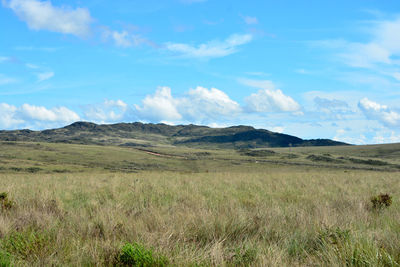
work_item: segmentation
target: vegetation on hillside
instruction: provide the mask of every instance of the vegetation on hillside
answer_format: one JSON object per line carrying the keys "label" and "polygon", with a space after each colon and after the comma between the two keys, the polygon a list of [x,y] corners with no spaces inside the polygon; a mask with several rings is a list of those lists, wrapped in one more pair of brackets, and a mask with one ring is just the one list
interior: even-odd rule
{"label": "vegetation on hillside", "polygon": [[121,123],[109,125],[98,125],[94,123],[84,122],[76,122],[68,126],[57,129],[38,131],[25,130],[7,131],[0,131],[0,140],[9,141],[53,142],[83,144],[112,145],[132,146],[145,145],[149,146],[160,145],[182,145],[190,147],[214,148],[245,148],[268,147],[311,146],[321,146],[346,145],[345,143],[324,139],[304,140],[297,137],[273,132],[261,129],[255,129],[249,126],[236,126],[224,128],[212,128],[204,126],[190,125],[182,125],[172,126],[164,124],[144,124],[139,122],[131,123]]}

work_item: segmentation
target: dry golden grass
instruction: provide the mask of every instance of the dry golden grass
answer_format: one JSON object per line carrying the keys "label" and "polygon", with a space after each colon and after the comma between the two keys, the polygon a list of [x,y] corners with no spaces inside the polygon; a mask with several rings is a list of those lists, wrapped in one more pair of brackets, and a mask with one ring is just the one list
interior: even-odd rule
{"label": "dry golden grass", "polygon": [[[0,191],[8,192],[10,199],[15,202],[11,209],[0,211],[0,263],[22,266],[43,265],[73,265],[78,266],[113,265],[118,263],[117,258],[122,246],[128,242],[136,242],[153,249],[155,254],[167,257],[171,265],[186,266],[247,266],[397,266],[400,261],[400,210],[398,198],[400,173],[295,168],[283,167],[271,169],[266,167],[255,172],[185,173],[165,172],[145,172],[129,174],[96,172],[72,174],[0,174]],[[393,196],[393,205],[377,212],[371,209],[370,197],[380,193],[388,193]]]}

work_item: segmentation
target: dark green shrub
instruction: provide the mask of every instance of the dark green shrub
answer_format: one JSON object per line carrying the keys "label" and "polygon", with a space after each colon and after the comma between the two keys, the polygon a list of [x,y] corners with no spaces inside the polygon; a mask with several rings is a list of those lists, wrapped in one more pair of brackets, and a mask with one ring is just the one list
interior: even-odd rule
{"label": "dark green shrub", "polygon": [[389,207],[392,203],[392,197],[388,194],[379,194],[381,195],[374,196],[371,198],[371,202],[373,206],[373,209],[378,210],[383,209],[381,208]]}
{"label": "dark green shrub", "polygon": [[3,192],[1,193],[0,194],[0,206],[2,210],[6,210],[10,209],[14,206],[14,202],[8,198],[8,194],[7,192]]}
{"label": "dark green shrub", "polygon": [[8,193],[6,192],[1,192],[0,195],[0,200],[2,200],[7,199],[8,195]]}
{"label": "dark green shrub", "polygon": [[141,245],[137,243],[126,243],[122,248],[117,260],[118,261],[118,265],[127,266],[153,267],[159,266],[159,267],[168,265],[168,259],[163,256],[155,256],[152,249],[148,249]]}

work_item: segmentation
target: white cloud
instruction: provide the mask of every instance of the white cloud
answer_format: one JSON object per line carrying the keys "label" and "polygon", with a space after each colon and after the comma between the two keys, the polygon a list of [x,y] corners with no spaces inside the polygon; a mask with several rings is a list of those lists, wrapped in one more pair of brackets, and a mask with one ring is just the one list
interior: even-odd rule
{"label": "white cloud", "polygon": [[313,43],[315,44],[340,51],[335,56],[340,59],[349,66],[363,68],[375,68],[376,66],[381,64],[389,66],[394,65],[399,65],[399,61],[398,58],[400,54],[400,18],[393,20],[386,20],[374,21],[370,26],[368,30],[371,36],[370,40],[367,42],[354,42],[343,40],[327,40]]}
{"label": "white cloud", "polygon": [[117,46],[128,47],[132,45],[131,41],[127,38],[129,38],[128,32],[127,31],[123,31],[120,33],[116,31],[113,31],[111,35],[115,42],[115,43]]}
{"label": "white cloud", "polygon": [[142,106],[135,105],[140,117],[145,119],[158,121],[162,120],[171,121],[202,122],[206,122],[222,119],[240,113],[241,109],[240,105],[236,102],[229,98],[229,96],[222,91],[215,88],[208,89],[199,86],[194,89],[189,90],[183,97],[177,98],[173,98],[170,87],[161,87],[152,95],[146,96],[142,102]]}
{"label": "white cloud", "polygon": [[348,65],[354,67],[369,68],[373,66],[374,64],[379,63],[392,64],[390,59],[391,53],[386,49],[380,45],[375,43],[369,43],[365,44],[361,43],[350,43],[350,42],[346,44],[346,51],[342,53],[338,54]]}
{"label": "white cloud", "polygon": [[353,113],[350,107],[346,101],[335,99],[330,99],[317,96],[317,97],[314,98],[314,103],[317,109],[318,114],[319,113],[323,113],[334,119],[343,119],[344,115]]}
{"label": "white cloud", "polygon": [[347,110],[349,106],[345,101],[334,99],[330,99],[318,97],[315,97],[314,100],[315,103],[318,107],[319,108],[323,110],[326,109],[330,111],[333,110],[337,111],[338,110],[343,110],[343,109]]}
{"label": "white cloud", "polygon": [[284,127],[278,126],[274,126],[276,127],[272,127],[270,130],[274,132],[281,133],[285,132],[284,131]]}
{"label": "white cloud", "polygon": [[179,43],[166,43],[165,46],[168,51],[174,52],[185,57],[194,58],[212,58],[223,57],[237,52],[238,51],[237,47],[245,44],[250,42],[253,38],[253,36],[249,34],[234,34],[229,37],[223,41],[212,41],[195,46],[189,44]]}
{"label": "white cloud", "polygon": [[243,19],[246,24],[250,25],[254,24],[258,24],[258,20],[257,17],[245,16],[243,16]]}
{"label": "white cloud", "polygon": [[208,89],[203,87],[198,86],[194,89],[189,90],[187,97],[180,99],[179,109],[184,116],[199,121],[212,118],[215,119],[228,116],[232,116],[241,112],[241,108],[238,103],[229,98],[227,94],[220,90],[215,88]]}
{"label": "white cloud", "polygon": [[358,105],[360,109],[368,119],[375,120],[376,120],[382,123],[386,126],[391,127],[399,127],[400,125],[400,113],[392,110],[387,107],[386,105],[382,105],[370,100],[366,98],[364,98],[360,100]]}
{"label": "white cloud", "polygon": [[[294,100],[289,96],[285,95],[281,90],[275,88],[275,85],[271,81],[265,80],[256,80],[240,79],[239,81],[244,84],[251,87],[260,88],[258,92],[252,94],[245,99],[247,105],[247,109],[252,112],[300,112],[301,106]],[[302,113],[297,113],[300,115]]]}
{"label": "white cloud", "polygon": [[102,37],[104,41],[106,41],[111,40],[116,46],[125,48],[134,46],[147,45],[155,47],[157,46],[156,44],[148,39],[143,37],[139,34],[132,33],[131,31],[126,30],[118,31],[112,30],[107,27],[103,27],[102,30]]}
{"label": "white cloud", "polygon": [[38,83],[39,82],[41,82],[49,79],[53,77],[54,76],[54,72],[45,72],[37,74]]}
{"label": "white cloud", "polygon": [[65,107],[56,107],[49,109],[45,107],[41,106],[37,106],[28,104],[24,104],[19,107],[5,103],[0,103],[0,128],[24,128],[34,126],[32,127],[55,126],[59,126],[66,123],[70,123],[78,120],[81,118],[75,112]]}
{"label": "white cloud", "polygon": [[72,111],[65,107],[57,107],[50,109],[45,108],[47,107],[40,106],[36,106],[28,104],[23,104],[17,111],[17,116],[24,119],[31,120],[43,121],[56,122],[73,122],[79,120],[80,118],[76,113]]}
{"label": "white cloud", "polygon": [[87,106],[84,114],[86,119],[99,123],[118,122],[123,120],[127,114],[129,108],[127,104],[121,100],[105,100],[102,104],[92,105]]}
{"label": "white cloud", "polygon": [[90,31],[90,25],[93,20],[88,10],[84,8],[79,8],[73,9],[66,7],[56,7],[52,5],[51,1],[25,0],[10,0],[9,2],[3,1],[3,4],[13,10],[22,21],[26,22],[29,28],[35,30],[47,30],[49,31],[75,35],[80,37],[84,37],[88,35]]}
{"label": "white cloud", "polygon": [[171,89],[168,87],[159,87],[154,95],[149,95],[145,97],[142,101],[142,106],[135,105],[136,109],[141,117],[145,119],[158,121],[163,120],[169,120],[173,121],[182,119],[182,115],[178,112],[177,107],[179,101],[173,98],[171,94]]}
{"label": "white cloud", "polygon": [[13,127],[15,125],[19,124],[23,122],[23,120],[17,119],[15,116],[17,109],[15,106],[4,103],[0,103],[0,127],[7,128]]}

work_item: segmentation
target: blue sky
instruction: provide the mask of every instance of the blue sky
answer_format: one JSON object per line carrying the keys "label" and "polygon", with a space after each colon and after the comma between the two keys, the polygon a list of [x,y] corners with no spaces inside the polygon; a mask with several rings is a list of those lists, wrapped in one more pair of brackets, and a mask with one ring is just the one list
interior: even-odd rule
{"label": "blue sky", "polygon": [[103,123],[128,122],[136,121],[175,124],[191,123],[219,127],[242,124],[290,134],[305,138],[327,138],[358,144],[400,142],[400,5],[397,0],[377,1],[233,1],[214,0],[126,1],[87,0],[83,1],[2,0],[0,10],[0,129],[41,129],[59,127],[81,120]]}

